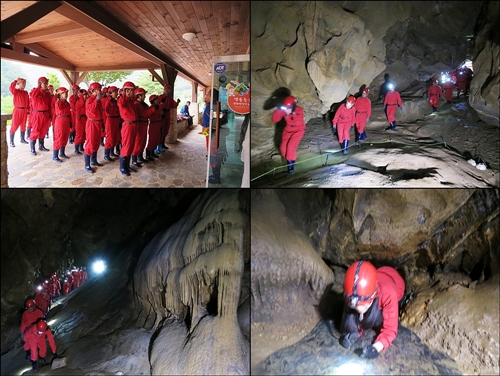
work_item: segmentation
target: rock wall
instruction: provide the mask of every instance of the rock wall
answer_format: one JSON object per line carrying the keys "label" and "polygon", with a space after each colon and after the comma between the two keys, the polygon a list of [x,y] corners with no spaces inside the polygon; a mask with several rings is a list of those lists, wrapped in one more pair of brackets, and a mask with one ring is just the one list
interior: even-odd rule
{"label": "rock wall", "polygon": [[237,309],[248,298],[242,294],[242,282],[245,263],[249,262],[248,232],[249,228],[247,193],[235,190],[219,190],[215,192],[208,192],[195,201],[186,215],[177,223],[154,238],[143,251],[134,273],[134,287],[140,323],[145,327],[157,329],[157,337],[152,342],[152,356],[151,361],[153,374],[249,374],[249,343],[244,337],[238,324]]}

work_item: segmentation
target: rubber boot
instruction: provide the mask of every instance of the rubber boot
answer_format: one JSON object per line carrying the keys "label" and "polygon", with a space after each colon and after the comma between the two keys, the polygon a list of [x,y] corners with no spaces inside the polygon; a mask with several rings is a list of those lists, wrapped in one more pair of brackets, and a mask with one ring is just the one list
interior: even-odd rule
{"label": "rubber boot", "polygon": [[213,174],[209,177],[209,180],[208,180],[210,184],[221,184],[220,175],[220,167],[214,167],[216,168],[212,168],[212,170]]}
{"label": "rubber boot", "polygon": [[343,152],[341,152],[345,155],[348,154],[348,146],[349,142],[348,140],[344,140],[343,143]]}
{"label": "rubber boot", "polygon": [[112,162],[115,160],[110,157],[110,150],[112,149],[104,149],[104,159],[108,161]]}
{"label": "rubber boot", "polygon": [[49,151],[49,149],[45,148],[44,145],[44,139],[42,138],[40,139],[39,140],[39,150],[42,151]]}
{"label": "rubber boot", "polygon": [[165,152],[165,151],[162,144],[159,144],[157,147],[158,153],[161,153]]}
{"label": "rubber boot", "polygon": [[58,149],[54,149],[53,152],[53,160],[59,163],[63,162],[60,158],[59,160],[58,154],[59,156],[59,151]]}
{"label": "rubber boot", "polygon": [[14,140],[14,138],[15,134],[11,133],[10,134],[10,141],[9,146],[14,147],[15,147]]}
{"label": "rubber boot", "polygon": [[163,142],[162,145],[161,145],[164,150],[168,150],[169,149],[165,144],[165,142]]}
{"label": "rubber boot", "polygon": [[120,163],[120,171],[123,175],[128,176],[130,176],[130,174],[128,170],[126,165],[127,161],[126,157],[121,157],[121,156],[119,157]]}
{"label": "rubber boot", "polygon": [[31,360],[32,368],[33,371],[36,371],[37,369],[37,361],[35,361]]}
{"label": "rubber boot", "polygon": [[69,158],[65,153],[65,147],[61,147],[59,152],[59,156],[66,159],[70,159]]}
{"label": "rubber boot", "polygon": [[144,160],[143,156],[141,152],[137,157],[138,162],[145,163],[149,162],[145,159]]}
{"label": "rubber boot", "polygon": [[75,148],[74,153],[76,154],[80,154],[80,155],[82,154],[79,149],[79,144],[75,144]]}
{"label": "rubber boot", "polygon": [[81,153],[84,153],[84,143],[80,143],[79,145],[79,149]]}
{"label": "rubber boot", "polygon": [[156,154],[154,149],[151,153],[151,156],[154,158],[159,158],[159,155]]}
{"label": "rubber boot", "polygon": [[134,165],[134,166],[142,168],[143,166],[142,164],[138,162],[138,159],[136,155],[132,155],[132,165]]}
{"label": "rubber boot", "polygon": [[93,173],[94,171],[90,165],[90,160],[91,156],[87,154],[84,154],[85,169],[88,173],[89,172]]}
{"label": "rubber boot", "polygon": [[129,156],[125,158],[127,158],[127,163],[126,161],[127,168],[129,172],[137,172],[137,170],[132,167],[131,167],[130,163],[131,161],[131,157]]}
{"label": "rubber boot", "polygon": [[391,127],[392,130],[396,130],[396,121],[393,121]]}
{"label": "rubber boot", "polygon": [[151,151],[147,150],[146,151],[146,156],[145,160],[148,161],[154,161],[154,158],[150,155],[152,154]]}
{"label": "rubber boot", "polygon": [[437,107],[433,107],[433,112],[437,112]]}
{"label": "rubber boot", "polygon": [[69,135],[69,143],[72,144],[74,143],[75,132],[73,131],[71,131]]}
{"label": "rubber boot", "polygon": [[94,152],[91,156],[91,165],[101,167],[104,165],[102,164],[100,164],[97,160],[97,152]]}
{"label": "rubber boot", "polygon": [[104,137],[101,137],[101,146],[104,147],[105,146],[104,141]]}
{"label": "rubber boot", "polygon": [[37,154],[35,150],[35,146],[36,140],[30,140],[30,147],[31,151],[30,149],[32,155],[37,155]]}
{"label": "rubber boot", "polygon": [[116,154],[119,155],[120,155],[121,148],[120,144],[117,144],[116,147]]}
{"label": "rubber boot", "polygon": [[27,349],[26,354],[25,360],[30,360],[30,350],[28,350]]}
{"label": "rubber boot", "polygon": [[49,132],[48,130],[45,138],[47,138],[48,140],[49,136]]}
{"label": "rubber boot", "polygon": [[28,139],[29,139],[31,132],[31,128],[27,128],[27,135],[26,135]]}
{"label": "rubber boot", "polygon": [[294,172],[294,167],[295,161],[291,160],[290,160],[288,161],[287,162],[287,171],[288,175],[292,175]]}
{"label": "rubber boot", "polygon": [[43,365],[47,364],[46,359],[45,358],[41,358],[40,356],[40,360]]}
{"label": "rubber boot", "polygon": [[24,144],[28,144],[28,143],[25,139],[25,134],[26,132],[21,131],[20,134],[20,142]]}
{"label": "rubber boot", "polygon": [[366,140],[367,138],[366,132],[364,131],[363,131],[360,137],[360,140]]}
{"label": "rubber boot", "polygon": [[118,155],[114,153],[114,147],[110,148],[112,149],[108,149],[110,150],[109,155],[111,157],[117,158],[119,157],[119,153],[117,150]]}

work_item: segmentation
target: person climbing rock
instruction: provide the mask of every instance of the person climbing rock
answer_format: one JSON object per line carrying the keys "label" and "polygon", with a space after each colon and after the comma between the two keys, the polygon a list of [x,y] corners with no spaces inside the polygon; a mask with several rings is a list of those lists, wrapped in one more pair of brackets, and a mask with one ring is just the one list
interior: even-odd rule
{"label": "person climbing rock", "polygon": [[348,349],[362,334],[363,330],[374,329],[377,334],[374,343],[363,348],[363,356],[367,358],[376,358],[381,351],[390,347],[398,332],[398,320],[399,308],[398,303],[403,297],[406,283],[396,269],[386,266],[377,269],[370,262],[361,260],[354,263],[347,269],[344,280],[344,291],[345,301],[341,327],[340,345]]}
{"label": "person climbing rock", "polygon": [[286,125],[283,131],[281,144],[280,147],[280,152],[283,158],[285,158],[287,162],[288,174],[290,175],[294,173],[294,167],[297,157],[296,152],[299,144],[304,135],[306,128],[303,109],[297,105],[297,98],[288,95],[273,113],[272,116],[272,120],[275,124],[284,118],[286,122]]}
{"label": "person climbing rock", "polygon": [[37,363],[39,356],[42,364],[47,364],[45,357],[47,353],[46,339],[48,340],[54,357],[57,358],[57,347],[52,333],[45,320],[42,319],[37,322],[32,324],[27,330],[24,338],[26,342],[23,347],[25,351],[30,351],[30,357],[33,371],[37,369]]}

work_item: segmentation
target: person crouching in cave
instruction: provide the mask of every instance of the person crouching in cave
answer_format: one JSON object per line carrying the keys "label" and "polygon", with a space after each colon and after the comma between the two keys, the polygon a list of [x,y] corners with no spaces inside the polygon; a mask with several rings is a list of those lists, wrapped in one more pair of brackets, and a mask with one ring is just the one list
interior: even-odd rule
{"label": "person crouching in cave", "polygon": [[272,116],[272,122],[277,123],[284,118],[286,122],[286,125],[283,131],[281,144],[280,147],[280,153],[287,161],[288,175],[294,174],[294,166],[297,158],[296,151],[301,140],[305,134],[306,126],[305,124],[303,108],[297,105],[297,98],[288,95],[273,113]]}
{"label": "person crouching in cave", "polygon": [[386,130],[391,130],[396,131],[396,119],[395,115],[397,105],[401,111],[402,107],[402,100],[398,91],[395,91],[395,85],[391,83],[388,86],[389,91],[386,95],[384,101],[384,110],[386,111],[386,115],[390,125]]}
{"label": "person crouching in cave", "polygon": [[442,89],[440,85],[439,87],[438,80],[434,78],[432,84],[429,88],[427,94],[427,98],[428,96],[430,106],[433,108],[433,112],[437,112],[440,97],[442,96]]}
{"label": "person crouching in cave", "polygon": [[[22,313],[21,323],[20,327],[21,339],[24,340],[24,336],[27,328],[38,320],[43,318],[44,316],[43,312],[35,306],[35,299],[30,298],[25,302],[26,310]],[[26,352],[26,360],[28,360],[30,356],[30,352],[28,349]]]}
{"label": "person crouching in cave", "polygon": [[399,302],[403,297],[406,283],[396,269],[386,266],[376,269],[370,262],[361,260],[354,263],[347,269],[344,280],[344,294],[346,299],[342,318],[340,344],[347,349],[362,335],[363,330],[374,329],[378,334],[373,344],[363,347],[363,355],[367,358],[376,358],[381,351],[390,347],[398,332]]}
{"label": "person crouching in cave", "polygon": [[48,340],[55,359],[57,356],[57,347],[52,333],[45,320],[42,319],[30,326],[26,331],[24,338],[25,342],[24,349],[26,351],[30,350],[30,356],[33,370],[37,369],[37,363],[39,356],[42,364],[46,364],[47,363],[45,359],[47,352],[46,340]]}
{"label": "person crouching in cave", "polygon": [[332,121],[332,127],[333,125],[332,133],[336,133],[334,132],[337,131],[339,142],[344,155],[348,153],[348,147],[350,138],[349,135],[350,129],[353,127],[356,120],[356,113],[355,104],[356,100],[354,96],[349,96],[345,104],[340,106],[336,112],[334,117]]}

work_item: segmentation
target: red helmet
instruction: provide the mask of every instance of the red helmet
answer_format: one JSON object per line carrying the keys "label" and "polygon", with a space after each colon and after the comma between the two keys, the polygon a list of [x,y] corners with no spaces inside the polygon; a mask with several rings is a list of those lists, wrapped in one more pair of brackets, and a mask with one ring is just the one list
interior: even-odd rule
{"label": "red helmet", "polygon": [[124,83],[122,88],[125,89],[135,89],[136,87],[134,83],[129,81]]}
{"label": "red helmet", "polygon": [[[56,90],[56,94],[62,93],[63,92],[67,92],[68,90],[64,87],[60,87]],[[55,276],[54,274],[53,278]]]}
{"label": "red helmet", "polygon": [[354,263],[347,269],[344,280],[344,292],[348,303],[350,307],[354,307],[363,302],[369,303],[373,301],[377,295],[378,283],[376,268],[369,261],[359,261]]}
{"label": "red helmet", "polygon": [[349,96],[348,100],[347,98],[347,103],[349,103],[354,104],[356,100],[354,96]]}
{"label": "red helmet", "polygon": [[81,88],[77,85],[73,85],[72,88],[72,90],[78,90]]}
{"label": "red helmet", "polygon": [[90,84],[89,89],[91,91],[95,90],[96,89],[101,89],[101,84],[97,82],[94,82]]}
{"label": "red helmet", "polygon": [[293,105],[297,104],[297,100],[296,98],[292,96],[289,96],[284,99],[281,107],[292,108],[293,106]]}
{"label": "red helmet", "polygon": [[108,87],[103,87],[102,89],[102,93],[107,93],[108,91]]}
{"label": "red helmet", "polygon": [[117,91],[117,87],[115,86],[111,86],[108,88],[108,92],[110,93],[114,91]]}
{"label": "red helmet", "polygon": [[52,85],[48,85],[48,88],[54,88],[54,86]]}
{"label": "red helmet", "polygon": [[158,98],[158,95],[154,94],[152,94],[149,98],[149,102],[151,103],[156,99]]}
{"label": "red helmet", "polygon": [[42,320],[37,323],[37,327],[38,331],[40,331],[41,332],[46,330],[47,326],[47,325],[46,321]]}
{"label": "red helmet", "polygon": [[136,95],[145,94],[148,92],[143,88],[138,88],[140,87],[136,88],[134,94]]}
{"label": "red helmet", "polygon": [[367,94],[371,91],[370,90],[367,86],[363,91]]}
{"label": "red helmet", "polygon": [[82,95],[87,95],[88,93],[86,89],[80,89],[79,93]]}
{"label": "red helmet", "polygon": [[48,83],[48,79],[45,77],[40,77],[38,80],[38,82],[39,84],[43,82]]}
{"label": "red helmet", "polygon": [[35,305],[35,301],[32,299],[28,299],[26,302],[26,308],[30,308],[34,306]]}
{"label": "red helmet", "polygon": [[434,79],[433,82],[434,84],[438,84],[440,82],[436,79]]}
{"label": "red helmet", "polygon": [[164,89],[169,88],[171,88],[171,85],[167,83],[164,85]]}

